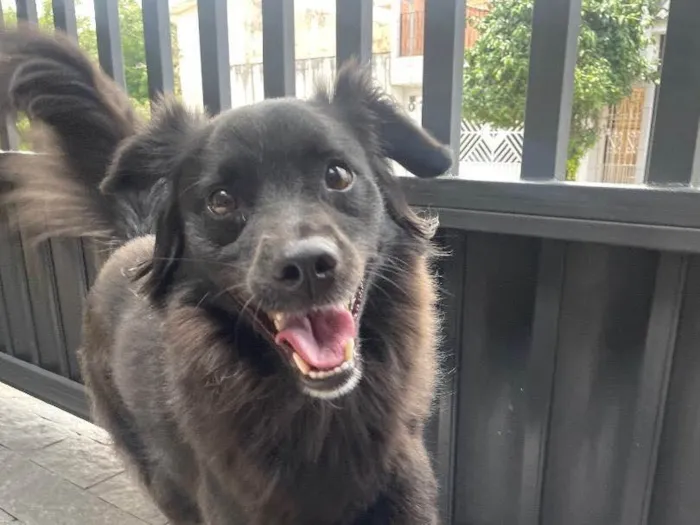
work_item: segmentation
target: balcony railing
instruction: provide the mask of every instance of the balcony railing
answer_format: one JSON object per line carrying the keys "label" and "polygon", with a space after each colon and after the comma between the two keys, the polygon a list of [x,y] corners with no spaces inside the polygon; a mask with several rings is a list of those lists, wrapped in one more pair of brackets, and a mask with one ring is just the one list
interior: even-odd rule
{"label": "balcony railing", "polygon": [[[403,13],[400,16],[400,56],[422,56],[424,51],[424,34],[425,10],[417,10]],[[478,38],[479,34],[475,22],[483,18],[488,15],[488,9],[472,7],[467,7],[467,14],[465,34],[465,49],[472,48]]]}

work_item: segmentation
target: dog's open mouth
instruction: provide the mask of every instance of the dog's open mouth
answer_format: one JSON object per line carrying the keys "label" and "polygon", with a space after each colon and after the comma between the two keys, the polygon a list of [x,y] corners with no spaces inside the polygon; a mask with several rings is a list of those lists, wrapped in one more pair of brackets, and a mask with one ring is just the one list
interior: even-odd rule
{"label": "dog's open mouth", "polygon": [[352,390],[359,380],[361,373],[361,363],[356,345],[358,332],[359,314],[364,294],[364,286],[361,284],[353,298],[346,304],[340,304],[313,309],[306,312],[294,313],[271,312],[267,314],[274,328],[273,333],[275,342],[287,355],[293,368],[299,372],[305,391],[312,396],[326,398],[338,397]]}

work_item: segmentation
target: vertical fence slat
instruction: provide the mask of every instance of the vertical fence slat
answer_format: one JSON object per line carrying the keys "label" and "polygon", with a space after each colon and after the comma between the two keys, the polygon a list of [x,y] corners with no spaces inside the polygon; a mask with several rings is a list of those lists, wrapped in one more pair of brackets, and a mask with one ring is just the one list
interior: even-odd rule
{"label": "vertical fence slat", "polygon": [[[14,355],[13,347],[6,301],[6,292],[4,291],[3,280],[3,273],[0,268],[0,353],[6,353],[10,355]],[[4,220],[2,216],[0,216],[0,220]],[[3,246],[3,250],[7,248]]]}
{"label": "vertical fence slat", "polygon": [[574,72],[577,56],[577,43],[581,19],[581,0],[536,0],[534,6],[525,120],[521,178],[531,180],[564,179],[566,175],[567,150],[569,141],[574,82]]}
{"label": "vertical fence slat", "polygon": [[462,338],[462,327],[466,249],[466,236],[464,232],[448,230],[441,233],[440,245],[445,247],[452,256],[448,259],[443,259],[440,264],[440,287],[443,291],[441,309],[444,314],[443,337],[440,351],[442,368],[448,372],[441,385],[442,393],[438,399],[438,405],[426,432],[426,438],[432,457],[440,490],[439,499],[440,515],[443,523],[448,524],[453,522],[455,479],[455,456],[457,444],[457,400],[459,396],[459,387],[463,371],[460,365],[460,354]]}
{"label": "vertical fence slat", "polygon": [[120,85],[125,88],[126,84],[122,52],[118,5],[118,0],[95,0],[94,5],[97,36],[97,41],[99,60],[102,69],[116,81]]}
{"label": "vertical fence slat", "polygon": [[647,250],[588,243],[571,243],[567,251],[564,283],[559,315],[556,369],[552,399],[540,525],[561,525],[622,524],[622,503],[632,451],[637,445],[634,432],[638,417],[639,398],[649,386],[642,381],[649,322],[658,267],[658,254]]}
{"label": "vertical fence slat", "polygon": [[[7,219],[0,210],[0,295],[0,351],[14,356],[10,323],[6,301],[9,294],[5,290],[3,284],[5,277],[5,271],[6,261],[3,260],[2,254],[8,252],[7,237],[2,237],[3,222]],[[8,149],[6,144],[8,138],[6,125],[0,120],[0,149]],[[0,29],[4,29],[4,12],[2,4],[2,0],[0,0]]]}
{"label": "vertical fence slat", "polygon": [[[80,239],[53,239],[51,245],[54,259],[55,275],[64,336],[67,366],[67,378],[78,379],[80,374],[76,351],[80,344],[82,331],[82,314],[83,300],[88,290],[88,270],[85,264],[85,250],[90,248]],[[78,36],[74,0],[52,0],[55,29],[63,31],[76,41]]]}
{"label": "vertical fence slat", "polygon": [[77,39],[77,28],[75,8],[75,4],[74,0],[52,0],[52,4],[55,28],[59,29],[75,39]]}
{"label": "vertical fence slat", "polygon": [[540,247],[538,272],[532,328],[531,352],[527,365],[524,391],[525,403],[521,485],[518,525],[539,525],[541,517],[541,502],[545,471],[546,450],[554,380],[559,320],[564,282],[567,243],[561,241],[543,240]]}
{"label": "vertical fence slat", "polygon": [[227,0],[198,1],[200,45],[204,105],[211,114],[216,114],[231,107],[231,85],[229,55]]}
{"label": "vertical fence slat", "polygon": [[51,246],[53,257],[53,277],[56,287],[57,310],[58,320],[61,326],[64,344],[59,350],[65,355],[60,357],[59,362],[61,366],[60,373],[66,377],[77,379],[79,375],[79,367],[77,361],[76,351],[80,345],[82,337],[82,316],[83,300],[87,293],[87,273],[84,262],[84,255],[81,241],[74,239],[56,239],[51,241]]}
{"label": "vertical fence slat", "polygon": [[[35,322],[39,353],[34,363],[46,369],[64,376],[68,378],[70,371],[61,307],[57,268],[54,253],[54,244],[50,241],[37,246],[33,246],[27,242],[23,231],[21,231],[25,255],[26,273],[28,281],[33,315]],[[75,274],[72,272],[64,278],[75,278]]]}
{"label": "vertical fence slat", "polygon": [[17,16],[18,20],[29,21],[27,22],[37,23],[38,19],[37,9],[35,0],[17,0],[16,4],[17,6]]}
{"label": "vertical fence slat", "polygon": [[461,118],[462,88],[462,74],[464,58],[464,38],[466,22],[466,2],[462,0],[433,0],[425,2],[423,93],[422,125],[440,141],[452,147],[454,162],[452,173],[457,176],[459,168],[459,149]]}
{"label": "vertical fence slat", "polygon": [[533,238],[468,232],[464,271],[461,358],[459,377],[457,448],[455,457],[454,508],[455,515],[452,523],[481,525],[492,524],[520,524],[522,485],[528,463],[524,455],[532,421],[530,388],[534,368],[540,361],[538,352],[548,351],[534,348],[532,340],[538,289],[537,279],[541,272],[540,241]]}
{"label": "vertical fence slat", "polygon": [[263,49],[263,73],[264,93],[266,98],[294,96],[295,92],[295,51],[294,22],[294,0],[262,0]]}
{"label": "vertical fence slat", "polygon": [[[8,307],[5,311],[6,319],[6,331],[4,335],[6,350],[10,355],[29,360],[38,353],[29,297],[24,261],[24,256],[19,233],[8,228],[8,210],[0,209],[0,243],[2,247],[0,251],[0,279],[3,285],[2,289],[3,299]],[[0,122],[0,149],[5,150],[16,149],[18,142],[13,123],[5,119]],[[0,1],[0,28],[5,28],[3,7]]]}
{"label": "vertical fence slat", "polygon": [[5,303],[9,306],[6,310],[9,340],[9,354],[20,359],[31,361],[37,360],[38,352],[34,323],[31,312],[31,307],[21,238],[18,232],[10,230],[7,226],[8,216],[4,210],[0,210],[0,242],[2,246],[0,250],[0,276],[2,280]]}
{"label": "vertical fence slat", "polygon": [[697,144],[699,132],[700,112],[700,32],[697,25],[700,20],[700,3],[696,0],[673,0],[670,4],[666,39],[656,111],[652,133],[647,181],[653,183],[671,183],[688,184],[692,179],[695,183],[700,176],[700,148]]}
{"label": "vertical fence slat", "polygon": [[700,389],[700,353],[697,348],[700,337],[700,258],[696,254],[689,259],[682,307],[676,339],[668,391],[661,423],[663,427],[660,441],[648,519],[640,523],[644,525],[697,525],[700,512],[700,499],[697,494],[700,483]]}
{"label": "vertical fence slat", "polygon": [[172,93],[174,88],[174,77],[168,0],[150,0],[143,3],[143,20],[145,48],[150,99],[155,100],[161,93]]}
{"label": "vertical fence slat", "polygon": [[336,68],[341,67],[343,63],[353,57],[362,63],[370,63],[372,55],[372,20],[373,0],[336,0]]}
{"label": "vertical fence slat", "polygon": [[646,523],[653,487],[668,386],[685,289],[688,262],[687,255],[665,253],[660,256],[659,260],[643,358],[640,373],[640,386],[632,438],[635,446],[630,449],[625,487],[621,501],[622,511],[620,525],[635,525]]}
{"label": "vertical fence slat", "polygon": [[[35,327],[36,346],[32,347],[32,355],[23,357],[36,365],[44,366],[53,371],[67,376],[69,372],[68,358],[61,316],[61,309],[58,286],[55,272],[54,249],[50,241],[35,247],[26,242],[23,228],[20,223],[18,239],[23,249],[24,277],[27,284],[31,316]],[[38,20],[35,0],[17,0],[18,20],[34,23]]]}

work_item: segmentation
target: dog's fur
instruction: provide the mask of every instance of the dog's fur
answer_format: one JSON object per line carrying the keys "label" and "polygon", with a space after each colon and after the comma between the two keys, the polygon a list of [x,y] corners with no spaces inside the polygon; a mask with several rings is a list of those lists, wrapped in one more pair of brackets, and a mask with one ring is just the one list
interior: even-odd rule
{"label": "dog's fur", "polygon": [[[16,209],[21,223],[39,238],[80,235],[113,249],[89,295],[84,320],[84,342],[79,354],[95,417],[108,431],[155,501],[174,525],[292,525],[437,525],[435,481],[422,436],[435,387],[437,330],[435,285],[429,266],[434,225],[411,212],[390,169],[391,158],[422,178],[439,175],[450,166],[450,153],[417,127],[372,85],[367,70],[351,63],[339,71],[333,88],[305,101],[282,98],[234,110],[211,119],[170,100],[162,101],[149,124],[139,124],[125,95],[67,39],[25,28],[0,34],[0,108],[8,114],[23,113],[30,118],[39,155],[8,155],[0,165],[3,201]],[[365,299],[359,322],[363,376],[355,389],[331,401],[305,395],[298,379],[256,321],[255,309],[309,309],[320,299],[283,293],[269,286],[270,263],[280,242],[313,234],[330,236],[342,255],[337,286],[324,301],[346,292],[365,274]],[[233,189],[246,215],[224,222],[211,220],[202,204],[207,191],[219,183]],[[326,165],[337,156],[357,174],[351,191],[329,195],[318,189]]]}

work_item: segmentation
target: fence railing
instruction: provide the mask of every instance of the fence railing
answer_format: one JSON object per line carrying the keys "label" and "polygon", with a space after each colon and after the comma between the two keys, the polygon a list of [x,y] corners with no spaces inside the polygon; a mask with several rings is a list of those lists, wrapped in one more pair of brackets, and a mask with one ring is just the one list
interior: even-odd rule
{"label": "fence railing", "polygon": [[[424,30],[425,10],[416,10],[401,13],[399,25],[400,43],[399,56],[423,56]],[[467,6],[465,37],[465,48],[468,49],[474,46],[479,35],[477,25],[479,20],[488,15],[488,9]]]}
{"label": "fence railing", "polygon": [[[564,183],[582,0],[535,0],[520,181],[488,182],[458,179],[457,172],[434,181],[401,178],[411,203],[440,214],[439,240],[452,255],[440,262],[445,334],[442,350],[446,375],[428,436],[441,488],[440,500],[444,523],[458,525],[697,525],[700,514],[700,342],[700,194],[693,185],[700,174],[698,139],[700,116],[700,1],[672,0],[644,184],[624,187]],[[79,243],[52,242],[34,252],[0,220],[0,379],[85,416],[85,405],[75,360],[82,297],[95,272],[92,257]],[[423,126],[458,152],[460,141],[462,72],[467,12],[464,0],[427,0],[423,20]],[[214,114],[231,106],[231,77],[227,29],[228,9],[236,9],[237,1],[200,0],[198,4],[204,105]],[[262,1],[265,97],[294,95],[294,20],[292,0]],[[144,26],[150,94],[173,90],[167,0],[144,0]],[[372,0],[336,0],[337,64],[355,54],[365,61],[371,59]],[[105,70],[124,85],[117,0],[95,0],[99,61]],[[76,36],[73,0],[53,0],[56,25]],[[33,0],[17,0],[19,18],[37,20]],[[11,132],[2,131],[2,149],[14,146]]]}

